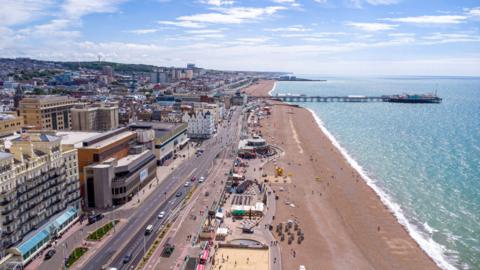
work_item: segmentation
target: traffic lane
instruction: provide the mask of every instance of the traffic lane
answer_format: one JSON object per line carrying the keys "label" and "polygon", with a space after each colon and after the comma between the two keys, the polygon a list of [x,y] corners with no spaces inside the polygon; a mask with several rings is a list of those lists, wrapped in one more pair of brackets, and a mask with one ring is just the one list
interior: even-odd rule
{"label": "traffic lane", "polygon": [[[143,255],[143,249],[144,241],[146,242],[146,246],[150,246],[153,242],[156,237],[151,237],[157,234],[160,227],[159,224],[154,231],[149,236],[145,236],[145,233],[140,230],[134,238],[136,239],[133,243],[129,242],[128,246],[124,249],[123,254],[121,253],[118,254],[114,261],[115,263],[114,265],[120,266],[121,269],[126,268],[131,265],[135,265],[134,263],[140,260]],[[208,158],[204,159],[200,164],[199,168],[200,174],[205,174],[210,166],[210,161],[212,161],[218,153],[216,151],[218,147],[216,147],[206,153]],[[187,187],[181,186],[175,191],[178,192],[183,189],[182,195],[179,198],[178,196],[173,207],[177,206],[186,196],[188,192],[194,185],[198,185],[198,182],[194,182],[194,184]],[[132,260],[125,265],[123,263],[123,257],[128,254],[128,255],[132,255]],[[149,218],[150,224],[154,223],[157,216],[153,215]],[[143,211],[146,212],[147,208]]]}

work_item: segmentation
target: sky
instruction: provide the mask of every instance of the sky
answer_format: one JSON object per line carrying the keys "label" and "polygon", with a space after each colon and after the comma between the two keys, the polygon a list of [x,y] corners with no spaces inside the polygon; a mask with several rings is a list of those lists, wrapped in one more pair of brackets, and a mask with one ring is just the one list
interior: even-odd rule
{"label": "sky", "polygon": [[480,76],[480,0],[196,0],[0,0],[0,57],[27,57],[44,60],[77,61],[94,61],[99,59],[113,62],[151,64],[161,66],[185,66],[188,62],[207,68],[227,70],[282,71],[300,74],[351,75],[449,75]]}

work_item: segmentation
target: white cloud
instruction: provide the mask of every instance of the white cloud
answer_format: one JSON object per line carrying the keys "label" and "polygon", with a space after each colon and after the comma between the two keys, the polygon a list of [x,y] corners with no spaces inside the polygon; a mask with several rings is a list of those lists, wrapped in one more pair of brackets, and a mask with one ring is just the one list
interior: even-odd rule
{"label": "white cloud", "polygon": [[159,31],[159,29],[151,28],[147,28],[149,29],[137,29],[125,31],[125,32],[129,32],[130,33],[142,35],[145,34],[155,33]]}
{"label": "white cloud", "polygon": [[375,6],[378,5],[389,5],[396,4],[400,2],[400,0],[365,0],[368,4],[375,5]]}
{"label": "white cloud", "polygon": [[157,23],[164,25],[168,25],[180,27],[189,28],[204,28],[205,26],[205,25],[200,23],[189,21],[158,21]]}
{"label": "white cloud", "polygon": [[476,7],[474,8],[468,9],[467,12],[468,15],[474,17],[480,17],[480,7]]}
{"label": "white cloud", "polygon": [[14,0],[10,1],[0,1],[0,25],[7,26],[15,25],[29,22],[38,18],[47,13],[47,9],[51,7],[53,1],[49,0]]}
{"label": "white cloud", "polygon": [[318,3],[323,4],[327,3],[327,0],[313,0]]}
{"label": "white cloud", "polygon": [[312,29],[304,27],[303,25],[293,25],[288,27],[270,28],[264,29],[265,31],[278,32],[307,32],[312,30]]}
{"label": "white cloud", "polygon": [[228,5],[232,5],[236,2],[229,0],[201,0],[200,3],[216,6],[223,6]]}
{"label": "white cloud", "polygon": [[382,19],[386,21],[406,23],[421,24],[459,24],[464,22],[467,18],[467,16],[461,15],[433,15],[429,16],[425,15],[427,16],[417,16],[397,18],[388,18]]}
{"label": "white cloud", "polygon": [[224,30],[220,29],[200,29],[198,30],[191,30],[185,31],[186,33],[193,34],[213,34],[220,33]]}
{"label": "white cloud", "polygon": [[391,30],[397,27],[397,25],[388,24],[382,23],[368,23],[352,22],[348,22],[350,23],[346,23],[346,25],[351,26],[360,30],[365,31],[371,32],[380,31]]}
{"label": "white cloud", "polygon": [[112,13],[118,11],[117,6],[121,3],[126,1],[124,0],[67,0],[63,3],[62,8],[68,17],[72,17],[77,18],[90,14],[95,13]]}
{"label": "white cloud", "polygon": [[285,7],[277,6],[271,6],[262,8],[246,7],[219,8],[215,8],[215,12],[207,13],[203,13],[187,16],[181,16],[177,18],[177,21],[186,22],[202,23],[221,24],[240,24],[246,22],[256,21],[261,19],[267,16],[271,16],[278,12],[278,11],[286,9]]}
{"label": "white cloud", "polygon": [[298,0],[271,0],[272,2],[280,4],[287,4],[293,7],[298,7],[302,5],[296,1]]}
{"label": "white cloud", "polygon": [[478,35],[474,35],[463,33],[434,33],[423,37],[424,41],[423,44],[429,44],[427,45],[438,44],[450,43],[467,42],[480,42],[480,36]]}

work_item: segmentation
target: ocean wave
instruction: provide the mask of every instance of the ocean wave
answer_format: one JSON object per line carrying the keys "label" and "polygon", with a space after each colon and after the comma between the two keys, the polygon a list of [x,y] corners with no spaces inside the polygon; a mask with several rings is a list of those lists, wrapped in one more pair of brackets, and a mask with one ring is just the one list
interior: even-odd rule
{"label": "ocean wave", "polygon": [[272,96],[273,91],[276,89],[277,83],[275,80],[273,87],[272,88],[268,93],[269,96]]}
{"label": "ocean wave", "polygon": [[[367,184],[376,192],[383,204],[387,206],[391,213],[395,216],[398,221],[406,230],[409,234],[426,253],[441,269],[448,270],[458,269],[450,263],[445,256],[446,248],[440,244],[436,242],[429,236],[425,234],[416,226],[407,219],[399,204],[394,202],[392,198],[376,184],[374,180],[368,176],[364,169],[350,155],[340,144],[336,139],[326,128],[321,120],[312,109],[305,108],[311,113],[320,129],[340,152],[347,161],[359,174]],[[272,89],[269,94],[274,90]]]}

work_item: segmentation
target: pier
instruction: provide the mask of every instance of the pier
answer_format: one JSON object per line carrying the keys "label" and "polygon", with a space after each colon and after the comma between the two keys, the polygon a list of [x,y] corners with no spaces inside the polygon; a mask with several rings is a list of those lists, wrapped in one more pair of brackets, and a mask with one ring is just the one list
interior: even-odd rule
{"label": "pier", "polygon": [[388,102],[388,96],[316,96],[294,95],[279,95],[277,96],[268,96],[248,97],[251,99],[269,99],[276,100],[284,102]]}

